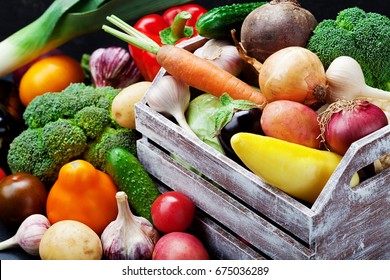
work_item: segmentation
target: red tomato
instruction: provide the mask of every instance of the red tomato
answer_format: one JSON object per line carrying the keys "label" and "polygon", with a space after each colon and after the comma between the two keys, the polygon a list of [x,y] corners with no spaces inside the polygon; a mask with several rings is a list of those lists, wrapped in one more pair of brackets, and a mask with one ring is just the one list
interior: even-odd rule
{"label": "red tomato", "polygon": [[177,231],[185,231],[190,225],[194,217],[195,211],[195,205],[193,201],[187,196],[180,192],[173,191],[169,191],[161,195],[153,202],[151,210],[151,214],[154,226],[159,230],[166,233]]}
{"label": "red tomato", "polygon": [[7,176],[0,181],[0,221],[4,223],[8,228],[17,229],[24,220],[29,216],[33,214],[45,214],[47,195],[48,197],[48,192],[44,184],[37,177],[27,173],[16,173]]}

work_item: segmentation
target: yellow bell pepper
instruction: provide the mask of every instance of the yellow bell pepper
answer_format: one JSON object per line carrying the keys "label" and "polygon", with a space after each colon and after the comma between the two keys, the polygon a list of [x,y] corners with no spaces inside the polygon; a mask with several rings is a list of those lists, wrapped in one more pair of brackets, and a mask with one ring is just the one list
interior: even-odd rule
{"label": "yellow bell pepper", "polygon": [[[312,203],[314,202],[343,157],[333,152],[311,148],[301,145],[266,136],[249,133],[236,133],[231,139],[231,145],[237,155],[248,168],[267,183],[280,189],[293,197]],[[351,181],[351,185],[357,185],[360,180],[356,172]]]}

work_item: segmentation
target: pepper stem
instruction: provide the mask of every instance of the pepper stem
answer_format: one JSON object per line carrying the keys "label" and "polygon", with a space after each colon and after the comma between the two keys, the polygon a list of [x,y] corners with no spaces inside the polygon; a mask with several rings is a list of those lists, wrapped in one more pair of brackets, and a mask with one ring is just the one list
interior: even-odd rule
{"label": "pepper stem", "polygon": [[173,22],[171,26],[167,28],[160,31],[160,34],[161,42],[166,45],[173,45],[179,40],[182,38],[186,37],[190,37],[192,36],[194,32],[192,27],[186,26],[188,20],[192,19],[192,15],[188,12],[184,11],[180,11],[175,17]]}

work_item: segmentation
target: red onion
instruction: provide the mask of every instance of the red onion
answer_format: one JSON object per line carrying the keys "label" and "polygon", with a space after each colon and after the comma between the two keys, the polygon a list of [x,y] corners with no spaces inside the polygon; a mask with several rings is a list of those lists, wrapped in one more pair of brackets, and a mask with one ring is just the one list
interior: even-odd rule
{"label": "red onion", "polygon": [[331,104],[320,116],[321,136],[327,147],[329,149],[341,155],[344,155],[352,143],[387,125],[388,125],[388,120],[384,112],[377,106],[367,101],[355,99],[353,100],[339,100]]}

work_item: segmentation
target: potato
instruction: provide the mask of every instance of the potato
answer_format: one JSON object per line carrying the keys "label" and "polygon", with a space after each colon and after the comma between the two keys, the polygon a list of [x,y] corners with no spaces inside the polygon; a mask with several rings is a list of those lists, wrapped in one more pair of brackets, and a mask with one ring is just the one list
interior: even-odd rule
{"label": "potato", "polygon": [[125,128],[129,128],[134,129],[135,127],[135,118],[134,107],[135,103],[139,102],[144,97],[145,93],[151,84],[151,82],[147,81],[142,81],[131,85],[125,88],[114,98],[111,109],[112,109],[112,115],[113,117],[119,125]]}
{"label": "potato", "polygon": [[261,127],[266,135],[272,137],[298,144],[313,148],[320,148],[322,144],[320,134],[320,126],[318,120],[318,114],[311,108],[301,103],[287,100],[279,100],[267,104],[263,110],[261,120]]}
{"label": "potato", "polygon": [[91,228],[80,222],[72,220],[62,220],[49,227],[42,237],[39,247],[39,254],[42,260],[100,260],[102,257],[102,245],[99,237]]}

